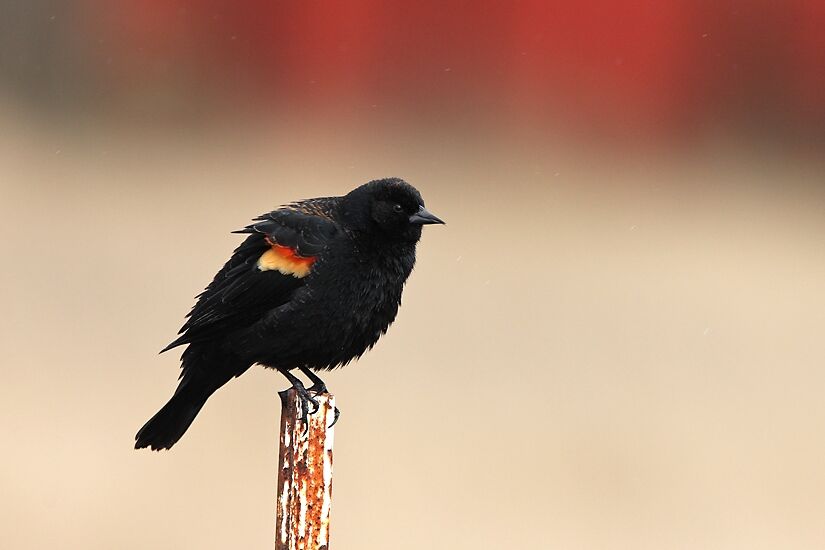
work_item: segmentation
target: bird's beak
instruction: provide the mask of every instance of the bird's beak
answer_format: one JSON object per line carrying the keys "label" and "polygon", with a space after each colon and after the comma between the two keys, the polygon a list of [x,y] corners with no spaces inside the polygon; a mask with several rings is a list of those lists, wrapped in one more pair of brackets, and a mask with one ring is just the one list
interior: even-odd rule
{"label": "bird's beak", "polygon": [[418,212],[409,217],[409,222],[412,224],[424,225],[427,224],[445,224],[445,222],[421,206]]}

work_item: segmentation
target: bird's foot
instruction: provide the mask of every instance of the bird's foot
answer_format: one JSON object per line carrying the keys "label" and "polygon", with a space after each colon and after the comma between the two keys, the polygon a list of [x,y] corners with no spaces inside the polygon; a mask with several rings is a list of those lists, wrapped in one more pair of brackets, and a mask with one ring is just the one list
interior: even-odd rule
{"label": "bird's foot", "polygon": [[[316,413],[320,408],[320,404],[305,386],[302,381],[287,370],[283,370],[282,373],[288,380],[291,384],[301,402],[301,419],[304,423],[306,427],[306,434],[309,430],[309,416]],[[310,404],[315,407],[310,411]]]}
{"label": "bird's foot", "polygon": [[[307,432],[309,428],[309,416],[315,414],[320,408],[320,402],[311,394],[311,389],[309,390],[299,383],[292,386],[296,391],[301,402],[302,420],[305,424]],[[310,411],[310,404],[313,407]]]}
{"label": "bird's foot", "polygon": [[[328,389],[324,381],[310,369],[306,367],[300,367],[301,372],[314,384],[308,388],[308,391],[316,394],[316,395],[329,393]],[[340,411],[336,406],[334,409],[334,418],[332,422],[328,427],[329,428],[333,427],[337,422],[340,416]],[[316,406],[316,410],[312,413],[317,412],[318,408]]]}
{"label": "bird's foot", "polygon": [[314,392],[317,394],[329,393],[326,385],[322,379],[310,369],[306,367],[300,367],[301,372],[310,379],[313,384],[308,390]]}

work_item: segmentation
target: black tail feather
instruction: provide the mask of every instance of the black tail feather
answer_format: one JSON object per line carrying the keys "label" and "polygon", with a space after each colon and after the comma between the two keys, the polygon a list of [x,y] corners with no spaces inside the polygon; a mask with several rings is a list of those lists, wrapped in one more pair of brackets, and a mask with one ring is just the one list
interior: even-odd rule
{"label": "black tail feather", "polygon": [[153,450],[169,449],[183,436],[201,409],[212,392],[190,383],[182,382],[181,385],[173,396],[138,432],[135,437],[135,449],[150,447]]}

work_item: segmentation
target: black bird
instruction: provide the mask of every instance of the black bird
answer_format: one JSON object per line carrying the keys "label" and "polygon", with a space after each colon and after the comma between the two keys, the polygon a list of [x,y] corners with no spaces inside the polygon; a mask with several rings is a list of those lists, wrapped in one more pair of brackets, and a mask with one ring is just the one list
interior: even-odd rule
{"label": "black bird", "polygon": [[415,249],[424,225],[445,223],[426,209],[419,191],[401,179],[391,178],[372,181],[340,197],[327,197],[299,201],[256,218],[254,223],[239,231],[249,235],[200,296],[180,331],[181,335],[161,352],[186,344],[179,384],[172,398],[137,432],[135,448],[168,449],[180,439],[213,392],[257,363],[280,371],[297,389],[307,411],[309,403],[318,403],[291,370],[300,369],[313,383],[310,391],[326,391],[324,383],[313,371],[328,370],[348,363],[372,347],[396,317],[404,284],[415,264]]}

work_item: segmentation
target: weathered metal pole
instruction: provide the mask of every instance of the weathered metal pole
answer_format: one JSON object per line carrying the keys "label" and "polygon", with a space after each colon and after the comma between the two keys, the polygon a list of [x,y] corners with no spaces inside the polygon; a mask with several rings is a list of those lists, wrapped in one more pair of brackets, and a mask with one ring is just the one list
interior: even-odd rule
{"label": "weathered metal pole", "polygon": [[320,404],[319,410],[309,417],[308,429],[302,418],[303,405],[295,389],[280,392],[282,407],[281,413],[276,536],[276,550],[327,550],[329,546],[329,525],[332,491],[332,455],[334,428],[329,427],[334,418],[334,396],[326,393],[314,396]]}

